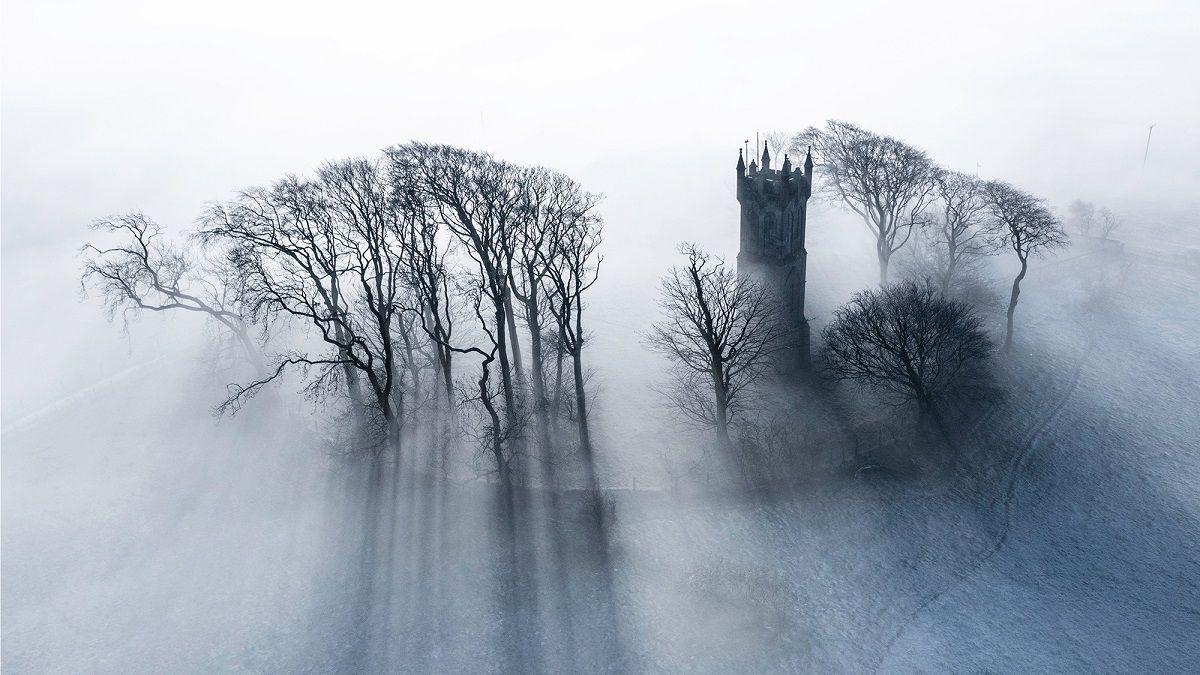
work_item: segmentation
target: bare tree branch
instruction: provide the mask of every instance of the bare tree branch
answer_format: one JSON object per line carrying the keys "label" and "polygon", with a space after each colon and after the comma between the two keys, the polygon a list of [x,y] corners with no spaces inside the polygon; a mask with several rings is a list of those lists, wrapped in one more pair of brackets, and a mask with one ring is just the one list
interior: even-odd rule
{"label": "bare tree branch", "polygon": [[197,259],[191,250],[177,247],[165,242],[163,228],[140,213],[130,213],[97,220],[91,225],[92,229],[106,234],[122,236],[124,240],[119,245],[102,248],[89,242],[80,249],[84,259],[81,280],[84,286],[99,290],[111,318],[120,313],[127,318],[130,311],[168,312],[183,311],[205,315],[229,331],[237,340],[245,356],[260,374],[264,371],[261,350],[250,333],[244,290],[228,259],[223,255],[214,260]]}

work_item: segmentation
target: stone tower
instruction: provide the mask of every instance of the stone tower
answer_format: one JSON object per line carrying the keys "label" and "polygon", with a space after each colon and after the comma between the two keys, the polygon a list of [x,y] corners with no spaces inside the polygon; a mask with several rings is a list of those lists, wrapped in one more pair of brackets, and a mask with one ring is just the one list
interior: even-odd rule
{"label": "stone tower", "polygon": [[740,204],[740,248],[737,260],[738,274],[756,279],[777,295],[785,322],[791,331],[791,346],[781,364],[784,373],[807,370],[810,365],[810,334],[805,312],[806,251],[805,243],[807,203],[811,194],[813,170],[811,151],[806,156],[803,169],[794,168],[786,154],[781,169],[772,169],[769,152],[764,142],[760,164],[752,159],[748,168],[740,150],[737,166],[737,198]]}

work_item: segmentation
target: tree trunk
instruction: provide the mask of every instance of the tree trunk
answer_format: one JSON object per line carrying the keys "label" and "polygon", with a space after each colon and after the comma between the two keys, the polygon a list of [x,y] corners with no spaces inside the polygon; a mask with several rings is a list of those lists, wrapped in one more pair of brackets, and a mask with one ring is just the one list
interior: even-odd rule
{"label": "tree trunk", "polygon": [[512,302],[512,292],[507,290],[504,294],[504,303],[507,321],[509,347],[512,358],[512,363],[518,385],[524,385],[523,358],[521,352],[518,334],[516,326],[516,320]]}
{"label": "tree trunk", "polygon": [[426,323],[433,323],[433,347],[437,361],[437,367],[440,372],[441,385],[444,389],[447,402],[451,408],[454,402],[452,367],[453,357],[453,351],[443,342],[449,339],[445,334],[445,330],[438,313],[438,301],[434,298],[424,310]]}
{"label": "tree trunk", "polygon": [[[413,401],[419,406],[421,399],[421,368],[416,359],[416,352],[410,332],[401,325],[400,331],[404,353],[403,367],[411,381],[412,385]],[[401,373],[394,373],[393,396],[401,402],[401,414],[403,414],[404,390],[404,379]]]}
{"label": "tree trunk", "polygon": [[489,369],[488,363],[486,361],[481,368],[482,372],[478,383],[481,401],[484,406],[492,425],[490,444],[499,476],[504,484],[508,485],[510,481],[507,464],[504,460],[503,449],[501,441],[501,427],[502,423],[493,403],[491,394],[488,389]]}
{"label": "tree trunk", "polygon": [[1013,281],[1006,319],[1006,333],[1002,349],[1006,352],[1011,352],[1013,341],[1014,319],[1015,310],[1017,306],[1020,293],[1020,283],[1026,275],[1027,269],[1027,258],[1021,258],[1021,268],[1019,273]]}
{"label": "tree trunk", "polygon": [[[348,351],[343,348],[339,352],[346,381],[347,390],[353,409],[352,414],[356,424],[356,433],[362,430],[364,403],[358,372],[348,360]],[[330,291],[331,297],[327,305],[331,315],[345,317],[340,306],[340,293],[335,275]],[[335,321],[334,326],[335,339],[339,345],[347,344],[346,334],[342,324]]]}
{"label": "tree trunk", "polygon": [[531,350],[531,365],[532,387],[535,404],[536,421],[538,428],[539,441],[544,452],[549,450],[548,408],[545,379],[544,357],[542,347],[541,325],[538,316],[537,300],[531,291],[530,296],[526,303],[527,324],[530,332]]}
{"label": "tree trunk", "polygon": [[[347,392],[354,409],[353,414],[357,417],[361,417],[364,404],[358,370],[349,362],[348,351],[344,349],[339,349],[339,356],[342,361],[342,366],[346,382]],[[344,331],[340,325],[335,325],[335,338],[340,344],[345,344],[346,340]]]}
{"label": "tree trunk", "polygon": [[714,365],[711,373],[714,389],[715,415],[716,430],[718,441],[723,445],[722,449],[727,449],[732,445],[728,426],[728,414],[729,406],[728,391],[724,383],[723,368],[719,365]]}
{"label": "tree trunk", "polygon": [[948,244],[948,248],[946,268],[941,280],[941,294],[944,298],[948,296],[950,284],[955,270],[957,261],[956,256],[956,245],[952,242]]}
{"label": "tree trunk", "polygon": [[516,411],[514,401],[514,392],[512,384],[511,369],[507,349],[507,315],[502,298],[495,302],[494,313],[495,314],[497,350],[500,364],[502,389],[504,398],[506,420],[510,422],[515,419]]}
{"label": "tree trunk", "polygon": [[412,383],[412,391],[413,395],[412,399],[415,405],[419,406],[421,404],[422,396],[421,368],[414,364],[408,368]]}
{"label": "tree trunk", "polygon": [[445,390],[446,400],[449,405],[453,407],[454,399],[452,369],[452,352],[447,348],[439,348],[444,352],[439,359],[440,363],[442,384]]}
{"label": "tree trunk", "polygon": [[917,428],[920,443],[938,446],[944,446],[950,450],[949,466],[951,470],[957,466],[959,449],[950,433],[949,427],[937,406],[932,399],[926,396],[918,399],[918,411]]}
{"label": "tree trunk", "polygon": [[885,248],[880,248],[878,251],[878,256],[880,276],[880,286],[886,286],[888,281],[888,273],[890,261],[890,254]]}
{"label": "tree trunk", "polygon": [[931,451],[936,445],[936,440],[933,431],[933,422],[930,408],[927,402],[919,398],[917,402],[917,415],[915,433],[915,442],[919,447],[921,453],[928,453],[928,456],[935,456],[938,454]]}
{"label": "tree trunk", "polygon": [[387,447],[393,449],[398,461],[401,451],[401,425],[399,415],[389,406],[384,409],[384,413],[386,426],[386,443]]}
{"label": "tree trunk", "polygon": [[[342,363],[347,386],[348,395],[352,404],[353,410],[353,414],[357,419],[362,417],[364,406],[364,402],[361,385],[357,369],[351,364],[347,362]],[[346,357],[346,352],[342,351],[341,356],[344,360]]]}
{"label": "tree trunk", "polygon": [[576,418],[581,448],[586,457],[590,459],[592,450],[586,403],[586,394],[581,354],[581,350],[577,348],[571,354],[573,363],[576,406]]}
{"label": "tree trunk", "polygon": [[554,418],[554,426],[556,437],[561,433],[562,403],[563,380],[564,374],[564,354],[561,333],[558,339],[556,353],[556,375],[554,395],[553,401],[551,405]]}
{"label": "tree trunk", "polygon": [[588,488],[595,490],[599,487],[595,476],[593,454],[590,436],[582,361],[581,346],[577,344],[571,354],[573,363],[576,406],[576,420],[578,429],[579,439]]}

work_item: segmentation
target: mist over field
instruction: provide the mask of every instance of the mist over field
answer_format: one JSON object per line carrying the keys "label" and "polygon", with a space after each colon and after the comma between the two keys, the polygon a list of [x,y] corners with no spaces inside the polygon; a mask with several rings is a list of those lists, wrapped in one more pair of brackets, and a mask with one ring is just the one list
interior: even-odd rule
{"label": "mist over field", "polygon": [[[736,3],[394,5],[13,2],[3,6],[1,415],[2,668],[7,672],[830,672],[1027,671],[1188,672],[1200,658],[1200,117],[1198,8],[1190,3],[1023,3],[974,8],[956,3],[743,6]],[[195,312],[105,312],[103,293],[81,281],[84,243],[117,241],[87,227],[98,218],[141,211],[179,245],[240,190],[316,173],[326,161],[421,154],[413,141],[467,148],[521,166],[550,167],[600,196],[599,276],[582,297],[589,448],[576,447],[577,407],[554,419],[556,454],[514,479],[488,462],[493,429],[476,398],[481,352],[455,355],[455,412],[416,406],[405,415],[394,453],[360,453],[345,393],[314,397],[303,372],[289,371],[228,415],[213,409],[255,376],[227,331]],[[665,315],[659,287],[688,241],[733,266],[739,253],[738,150],[757,157],[756,134],[800,132],[844,119],[923,150],[937,164],[986,181],[1005,181],[1042,199],[1071,242],[1032,260],[1022,282],[1012,351],[1000,350],[1017,260],[1007,248],[981,258],[959,293],[996,349],[988,364],[997,396],[947,413],[944,436],[923,435],[916,405],[828,375],[823,332],[858,292],[880,287],[876,243],[859,215],[816,191],[807,206],[807,316],[817,377],[796,391],[765,386],[725,443],[679,413],[664,394],[679,366],[647,339]],[[309,325],[276,318],[263,355],[318,348]],[[1120,226],[1104,236],[1075,230],[1076,200],[1116,215]],[[893,281],[921,277],[923,234],[891,258]],[[479,346],[491,319],[462,304],[460,339]],[[495,446],[510,451],[536,436],[530,423]],[[443,448],[440,422],[457,414],[467,421]],[[525,372],[531,361],[529,334],[521,333]],[[831,175],[818,162],[813,190]]]}

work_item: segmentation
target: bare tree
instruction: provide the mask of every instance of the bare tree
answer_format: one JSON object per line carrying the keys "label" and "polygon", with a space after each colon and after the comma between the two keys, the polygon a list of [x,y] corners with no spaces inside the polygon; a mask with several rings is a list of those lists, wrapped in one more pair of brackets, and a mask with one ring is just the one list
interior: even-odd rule
{"label": "bare tree", "polygon": [[[561,351],[571,358],[574,384],[575,418],[581,452],[584,457],[586,470],[591,471],[593,450],[590,431],[583,354],[586,338],[583,322],[584,295],[597,281],[602,260],[598,250],[602,240],[602,221],[596,211],[600,196],[583,190],[576,182],[567,179],[557,184],[553,214],[547,223],[550,227],[545,246],[537,250],[537,259],[544,272],[542,279],[546,297],[546,306],[557,328]],[[595,476],[589,476],[590,487],[595,487]]]}
{"label": "bare tree", "polygon": [[[323,354],[297,349],[280,356],[267,376],[245,385],[233,385],[222,410],[235,410],[249,397],[293,367],[307,373],[315,368],[316,376],[309,384],[310,392],[328,391],[341,375],[356,411],[372,413],[382,429],[384,441],[399,450],[403,400],[398,393],[403,367],[397,352],[397,320],[401,311],[405,267],[400,257],[403,250],[392,234],[400,229],[394,221],[412,216],[396,208],[379,163],[365,159],[354,159],[325,165],[314,182],[289,177],[269,189],[247,189],[231,204],[212,206],[202,220],[200,235],[204,241],[225,243],[235,248],[238,268],[258,316],[284,316],[310,325],[332,352]],[[369,399],[362,394],[361,383],[368,387]]]}
{"label": "bare tree", "polygon": [[1068,208],[1068,221],[1076,232],[1084,237],[1090,237],[1095,226],[1096,207],[1093,203],[1077,199],[1072,201]]}
{"label": "bare tree", "polygon": [[547,390],[546,365],[547,354],[543,342],[548,317],[543,290],[550,268],[543,259],[548,248],[559,254],[563,249],[552,244],[550,239],[559,228],[562,219],[574,217],[570,210],[575,206],[571,203],[573,182],[564,175],[538,167],[524,173],[520,227],[513,242],[515,249],[509,256],[513,266],[512,293],[521,304],[530,339],[531,375],[535,417],[540,446],[545,449],[550,447],[549,421],[550,405]]}
{"label": "bare tree", "polygon": [[364,348],[365,376],[376,398],[376,405],[386,424],[389,440],[397,445],[405,410],[404,372],[413,361],[405,362],[404,357],[413,357],[411,322],[405,322],[402,311],[407,290],[405,273],[409,267],[403,261],[404,249],[395,234],[409,228],[414,215],[407,202],[395,199],[385,167],[374,159],[356,158],[325,164],[318,172],[318,179],[326,195],[340,243],[346,254],[348,279],[355,295],[356,329]]}
{"label": "bare tree", "polygon": [[850,302],[839,308],[823,332],[827,369],[837,379],[854,381],[876,387],[918,405],[918,417],[941,423],[939,405],[950,397],[959,395],[986,381],[988,360],[993,348],[973,310],[966,304],[949,300],[929,286],[906,281],[873,290],[864,290],[854,295]]}
{"label": "bare tree", "polygon": [[487,416],[481,440],[492,456],[496,473],[505,485],[511,484],[513,477],[513,453],[510,441],[517,431],[516,427],[502,419],[496,404],[496,393],[490,384],[492,364],[495,360],[503,340],[485,318],[482,306],[487,293],[487,281],[477,276],[471,279],[472,286],[464,288],[487,343],[485,349],[474,345],[457,346],[448,342],[443,343],[444,347],[458,354],[475,354],[481,357],[480,374],[476,382],[476,395],[468,397],[467,402],[477,401],[481,404]]}
{"label": "bare tree", "polygon": [[1098,229],[1101,239],[1107,240],[1115,230],[1119,229],[1122,224],[1122,218],[1109,208],[1101,208]]}
{"label": "bare tree", "polygon": [[[245,285],[251,308],[257,320],[268,321],[294,316],[316,323],[328,343],[337,346],[338,354],[332,365],[339,368],[354,414],[360,414],[364,405],[359,371],[347,353],[353,340],[347,334],[350,310],[349,296],[344,291],[343,277],[347,272],[324,195],[317,183],[290,175],[269,188],[253,188],[243,191],[229,204],[211,206],[202,218],[198,237],[206,246],[221,245],[230,247],[231,256]],[[323,367],[315,383],[318,388],[328,387],[338,376]],[[250,396],[271,381],[263,378],[256,387],[248,388],[243,395]],[[237,410],[241,396],[227,401],[223,408]]]}
{"label": "bare tree", "polygon": [[829,120],[824,128],[811,127],[796,137],[792,148],[798,149],[809,145],[815,150],[816,160],[826,175],[820,183],[827,196],[843,204],[861,217],[874,238],[882,285],[887,284],[889,263],[892,255],[907,243],[915,226],[924,224],[929,219],[926,212],[933,198],[935,167],[926,153],[889,136],[880,135],[846,122]]}
{"label": "bare tree", "polygon": [[100,291],[110,316],[131,311],[169,312],[184,311],[205,315],[227,330],[237,341],[243,353],[259,375],[265,373],[261,349],[252,337],[242,301],[244,296],[240,281],[222,254],[210,261],[197,260],[192,251],[174,246],[164,241],[163,228],[138,212],[96,220],[91,226],[93,230],[122,236],[125,240],[115,246],[102,248],[90,243],[85,244],[80,251],[84,256],[82,282]]}
{"label": "bare tree", "polygon": [[1121,226],[1121,217],[1110,209],[1106,207],[1098,209],[1094,203],[1076,199],[1068,207],[1067,223],[1075,232],[1084,237],[1090,237],[1097,234],[1101,239],[1108,239],[1114,231]]}
{"label": "bare tree", "polygon": [[[778,131],[771,131],[763,133],[763,140],[769,145],[772,157],[776,158],[777,161],[782,161],[782,157],[790,150],[794,149],[793,142],[796,135],[792,132]],[[752,156],[760,151],[760,149],[756,149]]]}
{"label": "bare tree", "polygon": [[688,257],[686,266],[673,268],[661,283],[660,302],[665,318],[653,326],[645,339],[650,349],[665,355],[681,368],[676,380],[666,392],[671,402],[685,417],[716,431],[718,439],[728,447],[730,440],[729,428],[743,409],[750,387],[770,363],[772,354],[780,347],[786,332],[778,318],[775,301],[762,286],[748,278],[741,277],[721,260],[691,244],[680,245],[680,253]]}
{"label": "bare tree", "polygon": [[440,388],[448,405],[454,402],[453,357],[455,352],[449,345],[453,345],[456,314],[454,310],[451,273],[447,263],[452,247],[450,241],[440,241],[438,222],[429,216],[423,204],[412,207],[413,218],[407,222],[398,221],[403,229],[396,234],[399,244],[404,250],[403,261],[406,266],[407,285],[412,289],[412,306],[407,307],[416,317],[422,330],[426,333],[431,343],[436,371],[435,386]]}
{"label": "bare tree", "polygon": [[1013,281],[1006,318],[1006,331],[1003,347],[1003,351],[1010,351],[1012,346],[1014,316],[1021,290],[1020,285],[1028,270],[1028,262],[1031,257],[1066,244],[1068,240],[1058,221],[1040,199],[1007,183],[989,180],[983,187],[990,211],[1000,227],[999,242],[1014,251],[1020,263],[1020,269]]}
{"label": "bare tree", "polygon": [[[262,389],[294,370],[305,380],[305,393],[319,398],[344,388],[360,432],[375,422],[384,446],[399,451],[403,424],[426,404],[427,382],[432,381],[434,405],[455,405],[455,357],[470,354],[481,357],[481,375],[469,398],[485,413],[489,452],[506,481],[512,478],[513,459],[522,456],[525,420],[524,387],[514,305],[529,326],[542,445],[549,446],[547,423],[551,408],[547,364],[554,362],[554,411],[569,410],[590,465],[592,451],[583,360],[585,295],[598,276],[601,222],[594,210],[599,199],[565,176],[545,169],[523,169],[480,154],[445,146],[413,143],[388,150],[383,160],[359,158],[325,164],[312,179],[290,176],[269,187],[246,189],[230,202],[211,206],[202,217],[196,238],[206,251],[222,254],[211,274],[195,274],[191,258],[159,243],[159,228],[139,216],[109,221],[109,227],[134,233],[134,246],[111,249],[84,247],[90,255],[84,279],[103,285],[112,311],[181,309],[207,313],[253,347],[245,326],[281,324],[309,331],[261,367],[254,381],[231,384],[219,411],[235,412]],[[566,394],[563,365],[570,361],[575,395]],[[471,305],[479,330],[459,325]],[[189,284],[203,284],[202,293],[191,290]]]}
{"label": "bare tree", "polygon": [[989,213],[988,205],[980,181],[973,176],[945,170],[939,170],[934,173],[935,194],[940,204],[940,212],[932,218],[937,246],[940,291],[944,295],[948,294],[957,273],[980,258],[994,252],[996,248],[987,218]]}
{"label": "bare tree", "polygon": [[554,379],[552,384],[548,382],[550,419],[553,420],[554,431],[557,436],[560,430],[560,425],[563,420],[574,418],[573,407],[570,403],[570,397],[565,393],[566,386],[564,382],[564,368],[567,355],[561,332],[553,319],[544,331],[542,343],[545,347],[548,359],[552,359],[554,364]]}
{"label": "bare tree", "polygon": [[410,178],[412,187],[431,210],[431,215],[455,237],[475,264],[486,296],[492,304],[492,333],[498,342],[496,357],[499,363],[505,413],[510,424],[519,417],[517,393],[514,386],[512,358],[516,351],[508,324],[513,320],[510,293],[511,256],[521,201],[518,169],[486,155],[443,145],[410,144],[389,149],[388,154],[393,166],[393,174],[402,173]]}

